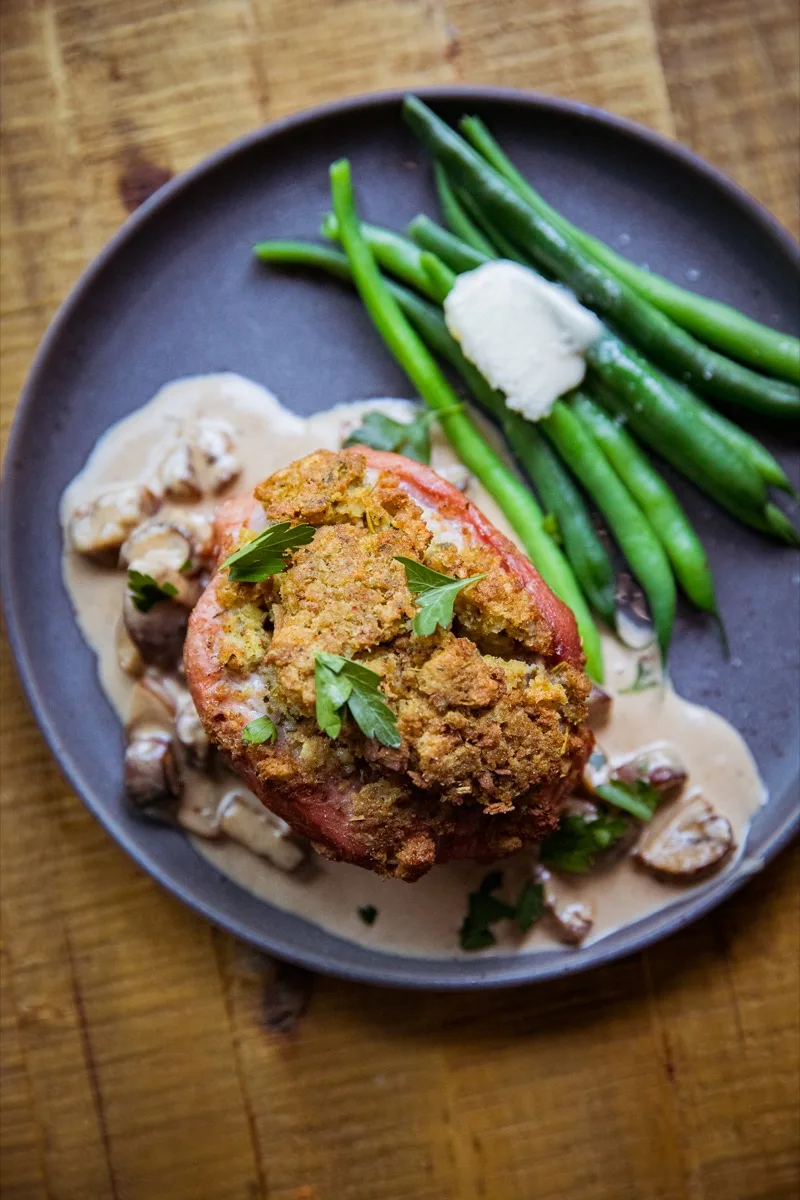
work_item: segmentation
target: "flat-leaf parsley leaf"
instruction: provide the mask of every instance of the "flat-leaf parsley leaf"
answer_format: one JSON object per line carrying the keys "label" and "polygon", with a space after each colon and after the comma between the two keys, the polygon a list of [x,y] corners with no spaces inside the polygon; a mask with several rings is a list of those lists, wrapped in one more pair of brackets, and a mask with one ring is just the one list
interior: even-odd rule
{"label": "flat-leaf parsley leaf", "polygon": [[501,872],[495,871],[485,877],[476,891],[470,893],[468,899],[468,911],[460,928],[459,935],[461,948],[467,951],[481,950],[495,944],[496,938],[490,926],[504,919],[514,920],[521,932],[527,931],[546,911],[543,886],[530,880],[523,885],[516,905],[509,904],[493,894],[501,886],[503,877]]}
{"label": "flat-leaf parsley leaf", "polygon": [[435,414],[431,413],[423,413],[409,423],[399,422],[379,411],[375,410],[364,414],[361,425],[348,436],[342,444],[346,447],[361,444],[377,450],[393,451],[425,464],[430,463],[430,424]]}
{"label": "flat-leaf parsley leaf", "polygon": [[242,731],[242,741],[248,744],[257,745],[276,740],[277,732],[276,727],[270,718],[265,715],[248,723]]}
{"label": "flat-leaf parsley leaf", "polygon": [[630,694],[662,686],[663,681],[660,674],[660,663],[647,656],[642,656],[637,661],[635,678],[631,684],[619,690],[619,694]]}
{"label": "flat-leaf parsley leaf", "polygon": [[452,621],[454,601],[460,591],[486,577],[484,573],[464,579],[457,579],[440,573],[414,560],[396,555],[396,561],[400,562],[405,569],[408,587],[417,599],[418,611],[412,623],[413,630],[419,636],[426,636],[434,632],[438,624],[447,629]]}
{"label": "flat-leaf parsley leaf", "polygon": [[128,571],[128,589],[134,606],[142,613],[147,613],[159,601],[177,596],[177,588],[170,582],[159,584],[150,575],[131,568]]}
{"label": "flat-leaf parsley leaf", "polygon": [[542,843],[540,851],[541,862],[556,869],[570,873],[584,873],[590,870],[594,864],[597,854],[607,849],[623,836],[629,830],[629,822],[623,817],[602,815],[590,820],[579,814],[563,814],[559,828]]}
{"label": "flat-leaf parsley leaf", "polygon": [[528,880],[524,885],[519,897],[516,910],[516,924],[521,931],[527,931],[543,916],[546,910],[546,905],[543,884]]}
{"label": "flat-leaf parsley leaf", "polygon": [[229,578],[235,582],[258,582],[283,571],[285,566],[285,557],[288,552],[311,542],[316,532],[315,527],[305,524],[293,526],[288,522],[282,522],[267,528],[228,557],[221,565],[229,569]]}
{"label": "flat-leaf parsley leaf", "polygon": [[341,730],[341,714],[345,704],[364,735],[388,747],[397,748],[402,744],[394,714],[379,690],[381,676],[358,663],[340,656],[320,651],[315,656],[316,717],[319,727],[331,737],[337,738]]}

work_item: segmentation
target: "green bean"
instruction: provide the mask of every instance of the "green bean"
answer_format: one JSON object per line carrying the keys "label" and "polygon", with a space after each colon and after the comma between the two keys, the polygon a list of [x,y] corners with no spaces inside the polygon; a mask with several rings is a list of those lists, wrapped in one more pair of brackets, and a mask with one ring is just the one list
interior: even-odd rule
{"label": "green bean", "polygon": [[454,193],[444,170],[439,163],[434,162],[434,179],[441,212],[446,224],[453,233],[477,251],[491,257],[495,254],[493,248],[481,231],[473,222]]}
{"label": "green bean", "polygon": [[658,427],[652,424],[646,409],[627,406],[613,390],[592,380],[592,391],[609,411],[623,419],[636,436],[742,523],[764,533],[775,536],[793,545],[797,544],[797,533],[790,521],[775,505],[770,503],[755,505],[732,492],[725,482],[714,478],[681,448],[671,440],[665,440]]}
{"label": "green bean", "polygon": [[440,426],[464,465],[476,476],[501,507],[542,577],[573,611],[583,638],[589,673],[600,682],[602,675],[602,654],[598,632],[567,562],[543,527],[543,514],[530,492],[486,442],[461,407],[458,398],[388,290],[367,244],[362,237],[354,204],[349,163],[341,159],[330,168],[332,198],[342,243],[351,267],[354,282],[368,312],[390,352],[409,377],[428,407],[438,414]]}
{"label": "green bean", "polygon": [[418,214],[408,226],[408,234],[419,247],[437,255],[444,263],[457,273],[462,273],[476,268],[491,260],[492,256],[485,255],[475,250],[462,240],[441,227],[423,214]]}
{"label": "green bean", "polygon": [[[311,267],[321,269],[338,278],[352,283],[353,279],[349,261],[343,252],[315,243],[292,240],[273,240],[256,244],[253,248],[254,255],[262,262],[291,266]],[[460,350],[447,330],[440,309],[403,286],[387,279],[383,283],[407,316],[429,344],[432,336],[437,343],[432,347],[440,353],[443,340],[447,338],[460,356]]]}
{"label": "green bean", "polygon": [[732,421],[680,385],[664,376],[663,381],[674,388],[679,388],[695,407],[697,419],[720,437],[755,469],[767,485],[774,486],[796,497],[797,492],[779,463],[763,444]]}
{"label": "green bean", "polygon": [[704,549],[676,496],[618,421],[611,418],[584,393],[576,392],[572,403],[573,411],[591,432],[617,474],[641,508],[664,547],[677,580],[690,600],[701,610],[713,613],[717,612],[713,578]]}
{"label": "green bean", "polygon": [[485,232],[493,257],[499,256],[508,260],[514,261],[533,270],[531,261],[480,208],[469,193],[458,190],[457,195],[464,208],[476,224],[480,226]]}
{"label": "green bean", "polygon": [[256,244],[253,248],[253,254],[262,262],[291,266],[311,267],[321,269],[343,280],[352,281],[352,273],[346,256],[340,251],[314,243],[296,240],[268,240]]}
{"label": "green bean", "polygon": [[[607,332],[586,351],[587,363],[601,380],[614,392],[623,411],[629,415],[642,415],[642,426],[652,430],[656,440],[655,447],[668,461],[682,460],[694,463],[698,474],[722,493],[727,493],[755,511],[763,509],[766,499],[766,485],[756,469],[716,433],[697,420],[695,406],[687,399],[688,393],[665,384],[660,373],[654,372],[640,354]],[[631,421],[632,426],[641,437],[638,426]],[[650,434],[643,440],[653,444]]]}
{"label": "green bean", "polygon": [[435,255],[427,251],[422,251],[420,262],[431,282],[432,290],[437,292],[441,304],[453,287],[457,278],[456,274]]}
{"label": "green bean", "polygon": [[541,427],[605,516],[614,537],[647,597],[662,654],[666,660],[674,619],[676,598],[674,581],[669,562],[660,542],[642,511],[614,470],[592,436],[565,401],[557,401],[550,415],[540,422]]}
{"label": "green bean", "polygon": [[800,417],[800,389],[792,385],[764,377],[704,346],[589,255],[571,238],[523,200],[505,179],[416,97],[407,96],[404,105],[405,118],[436,158],[441,161],[455,185],[471,192],[486,212],[512,238],[570,287],[583,302],[609,317],[636,342],[673,373],[721,400],[775,416]]}
{"label": "green bean", "polygon": [[796,495],[795,489],[778,462],[764,446],[739,426],[711,407],[701,398],[679,383],[650,364],[646,364],[649,373],[658,385],[676,394],[685,414],[684,420],[698,422],[711,432],[712,439],[721,439],[760,476],[764,483]]}
{"label": "green bean", "polygon": [[[375,225],[365,224],[363,228],[363,235],[376,259],[382,267],[433,299],[440,299],[433,289],[431,281],[421,264],[421,252],[418,246],[408,238],[393,231]],[[324,236],[334,241],[340,240],[337,220],[333,213],[328,213],[322,222],[321,231]]]}
{"label": "green bean", "polygon": [[580,492],[558,456],[532,423],[506,409],[512,418],[502,424],[516,456],[529,475],[547,510],[555,516],[565,551],[583,591],[593,609],[612,627],[614,623],[615,607],[614,574],[610,558],[597,534],[588,508]]}
{"label": "green bean", "polygon": [[510,161],[479,118],[467,117],[459,123],[468,140],[533,209],[537,209],[565,234],[570,236],[606,267],[679,324],[703,340],[760,369],[800,384],[800,340],[772,329],[744,315],[733,307],[693,293],[656,274],[637,266],[598,239],[573,225],[547,203]]}
{"label": "green bean", "polygon": [[793,546],[800,546],[800,534],[788,516],[773,503],[767,503],[765,510],[765,518],[770,532],[780,539]]}

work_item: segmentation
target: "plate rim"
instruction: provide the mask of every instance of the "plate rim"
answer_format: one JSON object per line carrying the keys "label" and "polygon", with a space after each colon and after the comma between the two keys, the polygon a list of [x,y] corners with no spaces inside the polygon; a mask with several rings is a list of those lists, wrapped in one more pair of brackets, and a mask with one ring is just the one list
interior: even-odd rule
{"label": "plate rim", "polygon": [[[531,90],[465,84],[371,91],[312,106],[269,122],[219,147],[165,184],[126,219],[77,278],[55,312],[35,352],[17,402],[8,439],[0,485],[0,592],[5,616],[6,634],[22,687],[37,724],[60,769],[89,812],[134,862],[170,893],[213,924],[261,950],[308,969],[363,983],[435,991],[485,989],[532,984],[592,969],[647,948],[703,916],[735,892],[777,854],[800,828],[800,809],[788,816],[763,843],[756,859],[748,858],[746,844],[731,871],[684,906],[677,902],[656,929],[636,934],[637,922],[622,929],[622,945],[603,939],[574,954],[558,952],[552,962],[541,961],[547,952],[469,960],[471,974],[464,973],[463,957],[416,959],[377,947],[362,947],[376,956],[375,966],[340,963],[325,951],[297,950],[280,936],[243,927],[240,920],[219,911],[212,903],[175,880],[130,837],[117,829],[86,791],[77,765],[54,727],[29,659],[10,570],[12,532],[8,515],[18,443],[22,439],[24,415],[37,395],[39,377],[62,331],[97,278],[121,248],[159,210],[228,160],[296,129],[363,109],[396,107],[410,91],[436,104],[459,101],[490,102],[554,112],[607,127],[680,162],[718,188],[769,236],[796,267],[800,267],[800,248],[780,221],[741,186],[689,148],[633,120],[584,103]],[[425,963],[426,973],[421,977],[412,968]],[[790,793],[800,779],[789,781]],[[326,930],[330,937],[348,943]]]}

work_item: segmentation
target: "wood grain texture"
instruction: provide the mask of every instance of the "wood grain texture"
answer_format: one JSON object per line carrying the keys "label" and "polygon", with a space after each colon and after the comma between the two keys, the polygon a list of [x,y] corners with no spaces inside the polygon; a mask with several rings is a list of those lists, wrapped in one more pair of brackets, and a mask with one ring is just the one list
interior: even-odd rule
{"label": "wood grain texture", "polygon": [[[0,1191],[4,1199],[99,1200],[557,1200],[790,1200],[800,1180],[798,1055],[800,856],[792,850],[722,909],[657,948],[574,981],[489,995],[441,996],[378,991],[285,969],[212,930],[156,887],[110,842],[60,777],[29,714],[4,647],[2,662],[3,761],[0,855],[2,921]],[[5,435],[35,344],[78,273],[116,228],[155,170],[172,174],[263,121],[317,102],[364,90],[458,80],[532,87],[597,103],[683,139],[735,177],[793,228],[797,227],[798,27],[792,0],[651,0],[307,0],[85,1],[7,0],[2,13],[2,428]]]}

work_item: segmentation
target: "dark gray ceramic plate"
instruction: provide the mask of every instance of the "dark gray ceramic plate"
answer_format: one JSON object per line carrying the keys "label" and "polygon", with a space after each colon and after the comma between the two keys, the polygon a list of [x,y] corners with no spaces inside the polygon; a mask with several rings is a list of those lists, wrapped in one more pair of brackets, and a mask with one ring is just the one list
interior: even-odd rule
{"label": "dark gray ceramic plate", "polygon": [[[744,531],[688,485],[677,483],[712,556],[734,658],[726,662],[712,627],[683,612],[670,665],[679,691],[729,718],[747,738],[770,790],[771,800],[754,822],[743,861],[707,889],[584,950],[555,950],[535,956],[415,960],[356,947],[249,896],[197,856],[182,836],[131,819],[121,801],[122,738],[119,724],[98,684],[94,659],[75,625],[59,572],[58,497],[107,426],[149,399],[162,383],[181,375],[232,370],[266,384],[299,413],[307,413],[355,397],[410,392],[348,289],[316,276],[270,273],[252,264],[249,248],[263,237],[312,236],[328,204],[327,164],[342,154],[351,157],[363,216],[400,229],[420,208],[435,212],[427,162],[401,122],[399,94],[353,99],[279,122],[217,153],[160,191],[131,218],[83,277],[55,319],[40,349],[19,407],[6,462],[2,519],[2,575],[9,636],[29,699],[51,748],[84,801],[117,841],[156,879],[212,921],[270,952],[323,971],[384,984],[445,988],[498,986],[571,973],[631,952],[693,920],[728,895],[784,845],[794,828],[797,779],[797,636],[800,595],[797,556]],[[439,89],[422,93],[448,118],[471,110],[485,117],[518,162],[566,214],[652,268],[785,330],[797,325],[797,267],[793,244],[776,222],[739,189],[686,151],[624,121],[577,104],[513,92],[484,89]],[[782,428],[766,439],[797,480],[798,462]]]}

